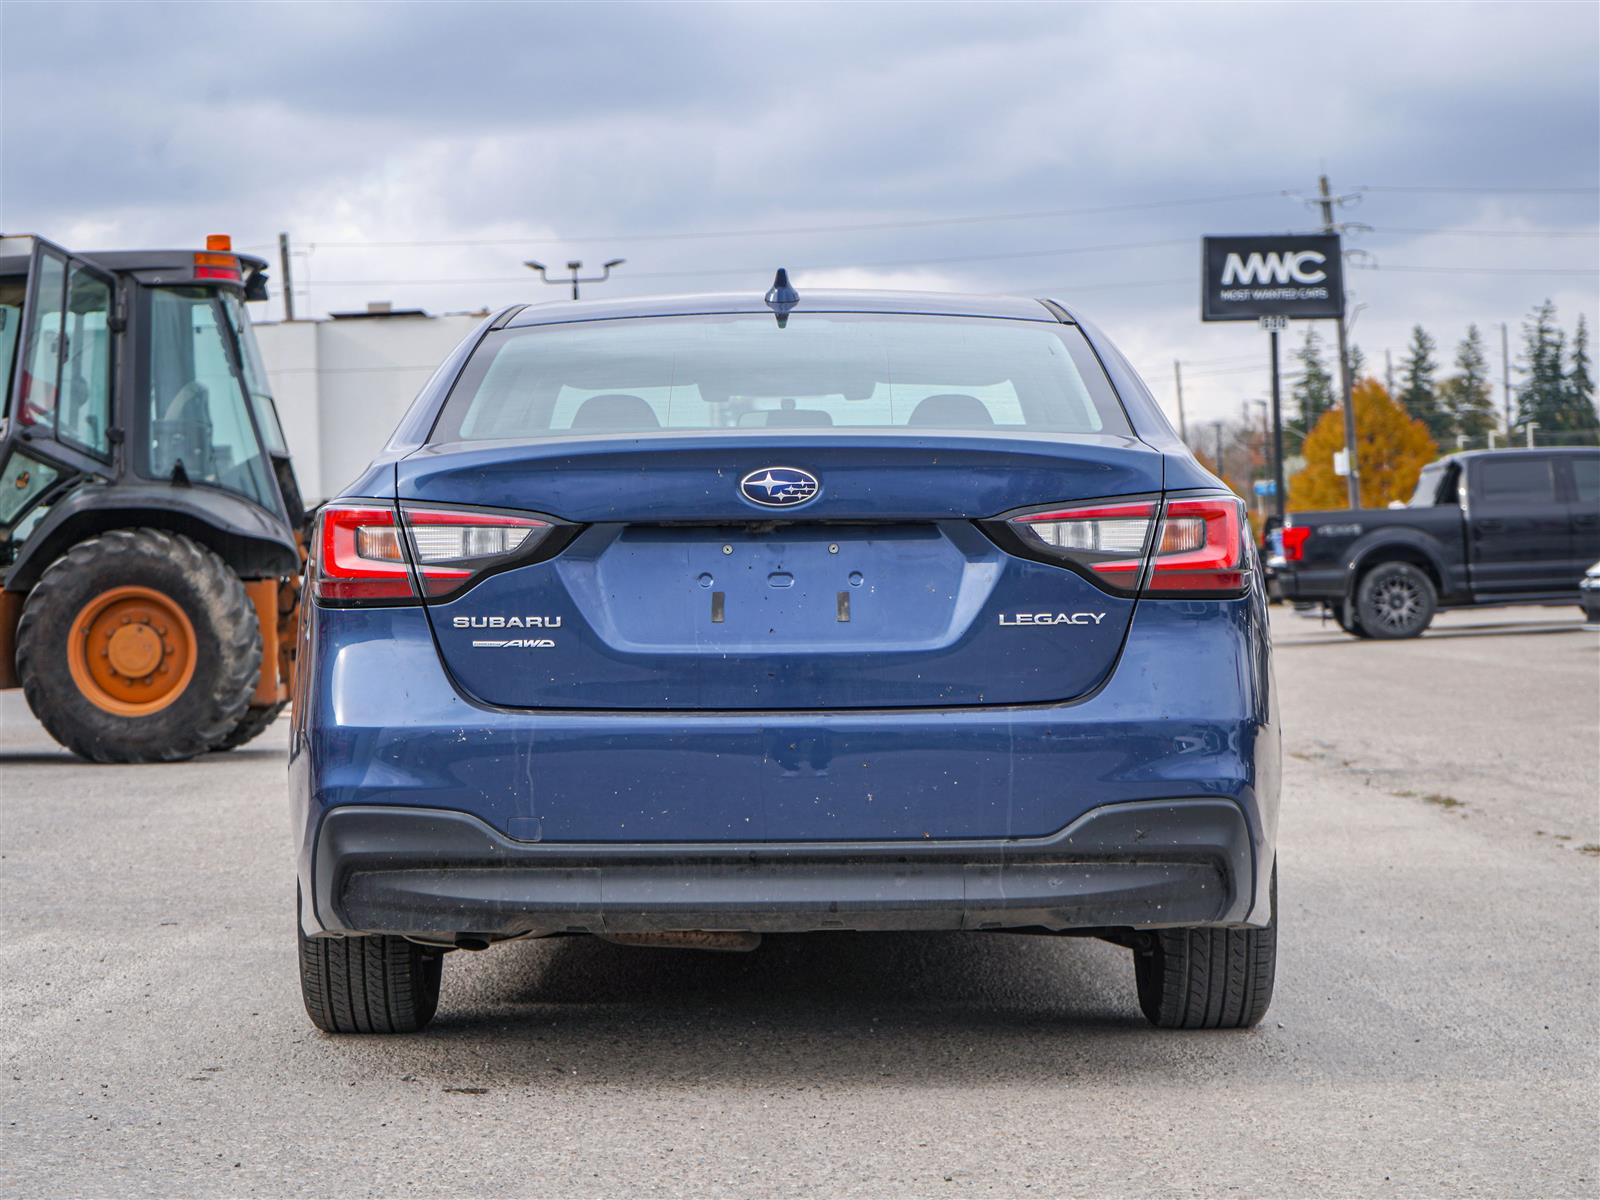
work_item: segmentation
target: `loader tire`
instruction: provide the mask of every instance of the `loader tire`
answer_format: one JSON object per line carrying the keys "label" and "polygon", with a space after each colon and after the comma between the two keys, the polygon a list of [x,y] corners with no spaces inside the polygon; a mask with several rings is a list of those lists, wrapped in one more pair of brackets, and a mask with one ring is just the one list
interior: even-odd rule
{"label": "loader tire", "polygon": [[260,670],[262,639],[256,614],[241,582],[216,554],[183,535],[154,529],[113,530],[81,542],[49,566],[27,598],[17,630],[17,669],[30,709],[53,738],[79,756],[94,762],[169,762],[191,758],[210,750],[232,732],[246,713]]}
{"label": "loader tire", "polygon": [[233,727],[213,749],[218,752],[234,749],[251,741],[269,728],[288,705],[287,700],[273,704],[262,706],[252,705]]}

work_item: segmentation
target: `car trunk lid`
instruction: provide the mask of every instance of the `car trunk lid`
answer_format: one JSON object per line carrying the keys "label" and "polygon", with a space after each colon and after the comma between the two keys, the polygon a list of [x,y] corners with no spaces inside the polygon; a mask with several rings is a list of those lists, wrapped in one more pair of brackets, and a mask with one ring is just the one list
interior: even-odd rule
{"label": "car trunk lid", "polygon": [[[817,710],[1022,704],[1068,700],[1098,687],[1113,667],[1132,614],[1133,601],[1102,590],[1071,570],[1006,553],[977,523],[1017,508],[1160,491],[1161,455],[1132,437],[775,435],[765,434],[548,439],[537,443],[428,447],[397,464],[401,500],[529,510],[583,526],[558,556],[488,575],[459,595],[427,603],[440,654],[459,686],[483,703],[512,708],[628,710]],[[786,466],[816,478],[815,497],[792,508],[767,509],[741,495],[740,480]]]}

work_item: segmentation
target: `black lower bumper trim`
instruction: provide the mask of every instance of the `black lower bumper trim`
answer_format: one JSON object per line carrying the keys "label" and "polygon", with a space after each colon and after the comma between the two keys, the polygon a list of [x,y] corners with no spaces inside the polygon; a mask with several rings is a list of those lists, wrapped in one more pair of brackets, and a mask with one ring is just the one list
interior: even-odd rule
{"label": "black lower bumper trim", "polygon": [[630,932],[691,929],[759,931],[1140,927],[1242,924],[1255,889],[1251,840],[1242,810],[1229,800],[1195,799],[1125,803],[1091,810],[1065,829],[1046,838],[933,842],[690,844],[548,844],[513,842],[469,814],[440,810],[355,806],[331,810],[323,820],[315,848],[313,899],[321,927],[330,932],[410,934],[432,938],[469,933],[493,938],[565,932]]}

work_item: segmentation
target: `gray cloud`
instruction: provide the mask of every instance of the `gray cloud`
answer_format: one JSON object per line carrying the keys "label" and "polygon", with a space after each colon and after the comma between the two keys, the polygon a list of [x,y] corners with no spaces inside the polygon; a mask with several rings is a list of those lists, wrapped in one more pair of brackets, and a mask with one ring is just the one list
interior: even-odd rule
{"label": "gray cloud", "polygon": [[[981,290],[1059,291],[1101,318],[1163,389],[1172,358],[1210,359],[1259,351],[1255,330],[1199,326],[1192,283],[1195,271],[1200,233],[1309,227],[1315,215],[1291,196],[1019,222],[703,241],[346,249],[331,242],[503,238],[823,224],[1121,204],[1310,187],[1324,165],[1342,189],[1361,184],[1594,187],[1600,175],[1600,39],[1591,5],[1009,5],[29,4],[0,5],[0,226],[96,245],[190,241],[215,228],[262,246],[286,228],[309,253],[300,262],[313,312],[383,297],[445,310],[530,298],[521,259],[628,256],[613,293],[759,286],[780,261],[813,278],[885,279]],[[1346,215],[1376,228],[1356,238],[1385,267],[1452,264],[1594,268],[1600,241],[1405,234],[1404,229],[1595,229],[1596,196],[1370,193]],[[1377,357],[1419,319],[1450,345],[1467,322],[1513,321],[1547,293],[1570,311],[1597,311],[1593,276],[1430,276],[1388,269],[1356,273],[1359,343]],[[1180,244],[1106,253],[850,270],[855,265],[1146,241]],[[1197,375],[1191,398],[1201,410],[1233,411],[1265,378]],[[701,274],[750,267],[759,277]]]}

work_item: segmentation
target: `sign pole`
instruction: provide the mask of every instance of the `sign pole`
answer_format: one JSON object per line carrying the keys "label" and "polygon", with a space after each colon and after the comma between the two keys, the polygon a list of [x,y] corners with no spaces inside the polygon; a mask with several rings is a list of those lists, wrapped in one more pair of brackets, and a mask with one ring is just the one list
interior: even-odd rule
{"label": "sign pole", "polygon": [[1269,332],[1271,360],[1271,407],[1273,450],[1274,508],[1281,529],[1284,520],[1286,507],[1281,399],[1279,341],[1279,328],[1273,327]]}
{"label": "sign pole", "polygon": [[[1274,511],[1281,521],[1287,509],[1281,387],[1280,334],[1286,331],[1290,319],[1336,319],[1339,323],[1340,380],[1348,446],[1353,450],[1356,441],[1350,397],[1351,390],[1341,238],[1331,218],[1332,198],[1323,179],[1325,229],[1320,233],[1208,236],[1202,239],[1202,321],[1257,320],[1261,329],[1270,334],[1271,397]],[[1360,506],[1354,465],[1350,482],[1353,506]]]}

